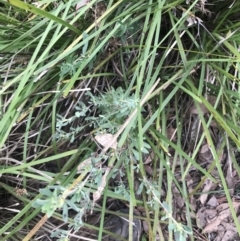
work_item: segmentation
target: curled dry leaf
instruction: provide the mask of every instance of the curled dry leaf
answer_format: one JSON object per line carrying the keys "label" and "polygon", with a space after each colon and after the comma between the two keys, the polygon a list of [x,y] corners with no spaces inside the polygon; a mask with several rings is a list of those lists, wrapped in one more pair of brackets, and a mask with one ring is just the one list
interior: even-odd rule
{"label": "curled dry leaf", "polygon": [[206,201],[208,197],[208,195],[207,191],[208,193],[211,189],[212,185],[212,181],[210,179],[206,179],[204,183],[205,184],[203,190],[202,189],[203,194],[201,194],[199,199],[202,204],[204,204]]}
{"label": "curled dry leaf", "polygon": [[[227,203],[222,203],[221,205],[217,206],[217,208],[216,209],[219,214],[222,212],[224,212],[224,211],[229,209],[229,204]],[[233,202],[233,207],[236,208],[240,205],[236,202]]]}
{"label": "curled dry leaf", "polygon": [[146,233],[150,232],[149,231],[149,227],[148,222],[144,220],[142,223],[143,227],[143,229],[145,232]]}
{"label": "curled dry leaf", "polygon": [[200,228],[202,228],[206,226],[208,222],[214,220],[214,219],[217,215],[217,213],[216,209],[208,209],[204,207],[200,208],[202,209],[199,209],[196,215],[197,226]]}
{"label": "curled dry leaf", "polygon": [[88,0],[81,0],[77,3],[76,7],[76,11],[77,10],[82,7],[85,6],[88,2]]}
{"label": "curled dry leaf", "polygon": [[167,138],[171,141],[175,142],[176,140],[176,135],[177,129],[172,127],[171,125],[167,130]]}
{"label": "curled dry leaf", "polygon": [[104,175],[103,175],[101,183],[97,190],[97,192],[96,190],[93,194],[93,202],[92,206],[93,208],[97,200],[99,200],[106,185],[106,180],[108,173],[109,175],[110,169],[111,168],[107,168]]}
{"label": "curled dry leaf", "polygon": [[236,233],[237,231],[237,229],[235,225],[233,224],[235,223],[231,223],[224,221],[220,224],[226,229],[224,230],[230,230]]}
{"label": "curled dry leaf", "polygon": [[151,152],[147,157],[144,162],[144,164],[148,164],[152,162],[154,157],[154,152]]}
{"label": "curled dry leaf", "polygon": [[[216,216],[212,218],[208,219],[208,216],[206,212],[207,209],[203,210],[205,211],[201,213],[201,215],[203,218],[205,213],[205,220],[202,222],[207,221],[208,221],[208,223],[203,230],[203,233],[208,233],[217,232],[221,231],[219,230],[224,227],[224,224],[226,227],[226,223],[225,220],[231,216],[231,212],[228,203],[224,203],[216,207],[215,212],[216,210]],[[237,213],[240,205],[240,202],[232,202],[234,208]],[[231,226],[228,226],[228,230],[230,227]],[[234,232],[234,229],[231,230]],[[229,240],[231,239],[227,239],[225,240]]]}
{"label": "curled dry leaf", "polygon": [[210,149],[209,148],[208,144],[203,144],[205,145],[202,145],[199,155],[199,158],[200,160],[206,162],[204,161],[211,162],[213,159],[213,157]]}
{"label": "curled dry leaf", "polygon": [[174,199],[175,197],[177,207],[181,210],[184,206],[185,204],[184,200],[180,194],[176,193],[174,195]]}
{"label": "curled dry leaf", "polygon": [[219,228],[219,226],[222,220],[220,219],[215,219],[215,220],[211,222],[203,229],[203,233],[208,233],[217,232]]}
{"label": "curled dry leaf", "polygon": [[[185,204],[185,201],[179,191],[177,187],[176,188],[175,184],[172,190],[172,191],[174,195],[174,200],[175,204],[178,208],[179,209],[178,210],[183,208]],[[177,209],[177,208],[175,208],[173,209]]]}
{"label": "curled dry leaf", "polygon": [[234,240],[234,237],[236,234],[237,233],[231,230],[226,230],[226,232],[225,232],[223,237],[222,237],[221,241],[225,241]]}
{"label": "curled dry leaf", "polygon": [[211,207],[215,207],[219,205],[219,203],[216,197],[214,196],[212,196],[207,203],[207,205],[209,205]]}
{"label": "curled dry leaf", "polygon": [[148,165],[144,165],[144,168],[147,174],[148,172],[149,175],[153,175],[153,171],[154,172],[152,168],[153,167],[151,167]]}
{"label": "curled dry leaf", "polygon": [[[215,105],[216,101],[217,98],[215,96],[209,95],[207,97],[206,95],[206,100],[213,106]],[[199,113],[199,112],[195,104],[193,104],[190,109],[189,112],[192,115],[198,115]],[[201,111],[203,115],[208,114],[209,114],[209,110],[207,108],[204,104],[199,104],[200,108]],[[218,125],[216,121],[214,120],[212,120],[210,124],[210,126],[217,128],[218,128]]]}
{"label": "curled dry leaf", "polygon": [[[214,96],[208,95],[207,97],[207,101],[213,106],[214,106],[216,101],[216,97]],[[190,109],[190,114],[199,114],[197,107],[196,107],[194,103],[193,105]],[[208,109],[206,108],[204,104],[200,104],[200,107],[203,115],[204,114],[209,113]]]}
{"label": "curled dry leaf", "polygon": [[103,133],[105,134],[99,134],[95,136],[95,139],[98,143],[104,147],[109,146],[107,145],[111,144],[110,147],[114,149],[118,148],[117,147],[117,144],[119,144],[115,141],[113,141],[114,137],[114,135],[107,133]]}
{"label": "curled dry leaf", "polygon": [[226,176],[226,180],[229,191],[232,196],[234,193],[235,180],[238,178],[234,178],[232,170],[231,160],[228,164]]}

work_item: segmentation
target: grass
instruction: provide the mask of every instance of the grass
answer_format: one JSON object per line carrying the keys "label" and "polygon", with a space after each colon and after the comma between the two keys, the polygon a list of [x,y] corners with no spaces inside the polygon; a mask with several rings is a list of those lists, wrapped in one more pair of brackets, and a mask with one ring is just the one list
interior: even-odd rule
{"label": "grass", "polygon": [[[123,207],[129,207],[128,221],[133,221],[137,212],[144,225],[140,240],[212,240],[220,235],[219,226],[227,217],[235,231],[227,239],[239,237],[238,206],[236,192],[240,174],[239,163],[240,132],[238,127],[240,110],[239,79],[239,15],[240,5],[238,1],[229,2],[212,0],[207,2],[198,0],[192,1],[145,0],[133,1],[116,0],[102,1],[92,0],[38,1],[0,0],[0,71],[1,77],[0,100],[0,145],[1,149],[0,166],[1,205],[0,232],[1,240],[42,240],[56,233],[52,240],[104,240],[109,231],[104,225],[106,217],[116,213]],[[219,214],[215,217],[219,224],[213,227],[199,219],[199,210],[206,210],[212,197],[219,203],[211,209],[216,210],[223,202],[228,205],[229,216],[221,219]],[[129,224],[129,240],[132,240],[133,226]],[[207,190],[207,182],[212,184]]]}

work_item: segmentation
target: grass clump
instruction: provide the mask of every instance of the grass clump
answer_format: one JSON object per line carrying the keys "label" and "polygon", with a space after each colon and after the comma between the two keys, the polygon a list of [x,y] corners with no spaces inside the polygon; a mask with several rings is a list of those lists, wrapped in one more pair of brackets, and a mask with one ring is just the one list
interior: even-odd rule
{"label": "grass clump", "polygon": [[[117,240],[229,240],[238,239],[240,234],[238,190],[239,174],[239,63],[238,22],[240,6],[239,2],[200,1],[120,0],[98,1],[23,1],[0,1],[0,63],[1,82],[0,97],[0,145],[1,149],[0,166],[1,205],[0,240],[89,240],[106,240],[112,235]],[[129,222],[126,236],[119,235],[105,224],[113,215],[123,217]],[[137,235],[134,223],[137,217],[142,225]]]}

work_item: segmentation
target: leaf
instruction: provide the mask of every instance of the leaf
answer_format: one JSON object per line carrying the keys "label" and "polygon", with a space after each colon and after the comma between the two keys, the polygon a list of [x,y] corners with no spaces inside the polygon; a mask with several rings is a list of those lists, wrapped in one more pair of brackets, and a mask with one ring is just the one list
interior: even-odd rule
{"label": "leaf", "polygon": [[186,226],[187,225],[182,225],[183,228],[186,234],[190,234],[191,235],[193,233],[190,227]]}
{"label": "leaf", "polygon": [[109,146],[107,145],[111,144],[110,147],[114,149],[118,148],[117,147],[117,144],[119,144],[115,141],[113,141],[114,135],[107,133],[103,133],[105,134],[99,134],[95,136],[95,140],[104,147]]}
{"label": "leaf", "polygon": [[46,213],[49,219],[50,216],[51,217],[55,210],[56,209],[52,207],[51,203],[48,203],[43,206],[42,207],[42,212]]}
{"label": "leaf", "polygon": [[171,213],[171,210],[168,204],[164,201],[162,203],[163,208],[169,213]]}
{"label": "leaf", "polygon": [[177,232],[174,232],[175,240],[178,241],[186,241],[186,237],[185,234],[179,231],[175,231]]}
{"label": "leaf", "polygon": [[144,187],[144,183],[142,182],[139,186],[137,191],[136,194],[139,195],[142,193]]}
{"label": "leaf", "polygon": [[139,161],[140,157],[139,152],[137,150],[133,149],[132,150],[132,151],[137,161],[138,159]]}
{"label": "leaf", "polygon": [[70,140],[70,143],[73,143],[75,139],[75,138],[74,134],[73,134]]}
{"label": "leaf", "polygon": [[[84,45],[82,50],[82,54],[85,55],[86,52],[88,47],[88,40],[87,40]],[[85,32],[83,32],[83,42],[88,36],[89,35]]]}
{"label": "leaf", "polygon": [[207,178],[204,183],[204,187],[202,191],[203,194],[200,195],[199,199],[202,204],[204,204],[206,201],[208,197],[208,193],[211,189],[213,184],[212,180],[211,180]]}
{"label": "leaf", "polygon": [[81,115],[82,116],[81,112],[75,112],[75,115],[78,119]]}
{"label": "leaf", "polygon": [[169,231],[172,231],[176,229],[176,225],[173,223],[169,224],[168,227]]}
{"label": "leaf", "polygon": [[65,201],[69,207],[76,211],[77,212],[81,211],[80,210],[74,203],[72,200],[65,200]]}
{"label": "leaf", "polygon": [[40,199],[36,200],[36,201],[32,203],[32,207],[37,208],[41,207],[49,201],[47,200],[43,200]]}
{"label": "leaf", "polygon": [[40,189],[39,191],[40,193],[49,197],[52,196],[52,193],[49,189],[45,188],[44,189]]}
{"label": "leaf", "polygon": [[206,227],[201,231],[204,233],[209,233],[218,231],[219,227],[220,224],[222,220],[217,218],[215,219],[206,225]]}
{"label": "leaf", "polygon": [[169,218],[168,215],[165,215],[161,217],[161,220],[164,221]]}
{"label": "leaf", "polygon": [[66,224],[68,220],[68,206],[66,202],[65,202],[63,206],[63,210],[62,214],[63,220]]}
{"label": "leaf", "polygon": [[78,34],[81,34],[81,32],[76,28],[60,18],[56,16],[43,10],[33,6],[33,5],[25,3],[21,1],[17,0],[8,0],[10,4],[21,9],[31,12],[42,17],[47,18],[56,22],[63,25],[64,26],[68,28],[74,32]]}

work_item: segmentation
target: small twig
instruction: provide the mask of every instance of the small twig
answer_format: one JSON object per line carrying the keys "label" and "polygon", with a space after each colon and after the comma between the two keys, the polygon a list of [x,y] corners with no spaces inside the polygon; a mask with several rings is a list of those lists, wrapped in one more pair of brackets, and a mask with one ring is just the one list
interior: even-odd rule
{"label": "small twig", "polygon": [[27,241],[32,238],[32,237],[41,227],[47,220],[48,218],[49,217],[45,214],[42,218],[28,234],[27,234],[23,240],[23,241]]}

